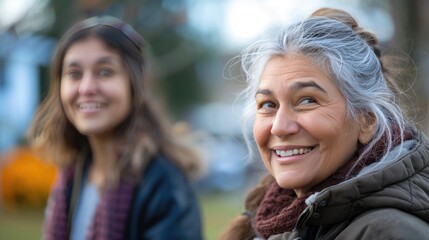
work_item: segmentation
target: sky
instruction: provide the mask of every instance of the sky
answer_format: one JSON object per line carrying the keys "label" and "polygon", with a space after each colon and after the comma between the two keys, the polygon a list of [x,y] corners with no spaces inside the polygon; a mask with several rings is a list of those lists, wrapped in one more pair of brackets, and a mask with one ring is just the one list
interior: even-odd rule
{"label": "sky", "polygon": [[310,1],[258,0],[222,0],[218,1],[206,0],[188,0],[190,24],[196,29],[203,34],[209,35],[217,32],[229,51],[232,48],[240,48],[260,36],[268,30],[268,26],[288,24],[302,19],[310,15],[312,12],[321,7],[336,7],[350,12],[357,20],[361,26],[373,30],[379,37],[381,41],[386,40],[392,37],[394,31],[393,22],[388,13],[388,9],[383,9],[367,6],[364,1],[351,0],[345,1],[332,0],[326,1]]}

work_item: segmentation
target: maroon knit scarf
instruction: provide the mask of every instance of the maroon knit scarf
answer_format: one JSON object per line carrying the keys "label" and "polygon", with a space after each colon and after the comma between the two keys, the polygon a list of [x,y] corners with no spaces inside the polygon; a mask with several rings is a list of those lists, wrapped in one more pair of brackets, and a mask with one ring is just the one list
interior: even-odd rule
{"label": "maroon knit scarf", "polygon": [[[289,189],[284,189],[279,186],[274,180],[268,188],[255,216],[253,226],[256,232],[265,238],[274,235],[292,231],[297,221],[299,216],[306,208],[305,200],[312,194],[320,191],[326,188],[337,184],[346,180],[347,176],[354,176],[358,174],[362,168],[379,160],[384,151],[386,138],[381,138],[374,147],[372,153],[360,161],[358,165],[354,167],[355,162],[360,154],[363,150],[363,146],[359,149],[353,159],[349,161],[332,175],[324,181],[314,187],[308,192],[302,196],[297,197],[294,191]],[[394,145],[398,144],[400,140],[398,132],[395,128],[393,132]],[[404,134],[404,139],[411,139],[413,134],[409,131]]]}
{"label": "maroon knit scarf", "polygon": [[[117,188],[107,190],[102,193],[94,215],[94,218],[89,228],[87,239],[96,240],[117,240],[125,238],[125,233],[127,220],[133,197],[134,185],[122,181]],[[67,190],[71,185],[73,177],[73,170],[66,170],[61,172],[59,180],[53,190],[46,211],[44,239],[49,240],[68,240],[70,232],[67,222],[68,222]]]}

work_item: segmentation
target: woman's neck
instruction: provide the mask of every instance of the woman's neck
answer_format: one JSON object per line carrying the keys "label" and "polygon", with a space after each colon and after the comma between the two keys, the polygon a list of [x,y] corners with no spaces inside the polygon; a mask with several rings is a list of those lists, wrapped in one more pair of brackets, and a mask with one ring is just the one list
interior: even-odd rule
{"label": "woman's neck", "polygon": [[92,163],[89,170],[88,180],[92,182],[98,186],[102,186],[104,183],[108,174],[111,174],[111,170],[114,169],[114,165],[117,157],[117,147],[113,138],[103,138],[92,136],[90,136],[89,139],[92,155]]}

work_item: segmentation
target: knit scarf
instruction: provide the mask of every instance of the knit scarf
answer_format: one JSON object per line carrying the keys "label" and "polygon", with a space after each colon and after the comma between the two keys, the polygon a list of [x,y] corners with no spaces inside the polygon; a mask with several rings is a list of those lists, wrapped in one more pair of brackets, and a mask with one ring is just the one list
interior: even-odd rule
{"label": "knit scarf", "polygon": [[[348,176],[355,176],[366,166],[377,161],[383,155],[385,148],[385,144],[386,136],[377,142],[370,154],[366,157],[360,160],[359,164],[354,166],[356,161],[364,149],[364,147],[360,147],[354,157],[324,181],[315,186],[309,191],[298,198],[292,189],[282,189],[275,180],[269,185],[264,197],[261,202],[254,218],[253,227],[258,234],[265,238],[274,235],[292,231],[296,224],[299,216],[306,208],[305,200],[311,195],[324,189],[342,182],[346,180]],[[393,134],[393,141],[394,145],[400,144],[399,130],[394,129]],[[411,139],[413,134],[410,130],[404,134],[404,139]]]}
{"label": "knit scarf", "polygon": [[[109,189],[105,190],[101,193],[100,200],[96,208],[93,220],[88,229],[88,234],[86,239],[97,240],[117,240],[125,238],[128,215],[129,215],[133,197],[133,193],[135,185],[124,181],[121,181],[117,188]],[[46,209],[46,214],[44,238],[47,240],[69,240],[70,230],[68,226],[69,210],[69,196],[68,192],[72,184],[74,171],[69,169],[61,171],[59,180],[52,191],[51,196]]]}

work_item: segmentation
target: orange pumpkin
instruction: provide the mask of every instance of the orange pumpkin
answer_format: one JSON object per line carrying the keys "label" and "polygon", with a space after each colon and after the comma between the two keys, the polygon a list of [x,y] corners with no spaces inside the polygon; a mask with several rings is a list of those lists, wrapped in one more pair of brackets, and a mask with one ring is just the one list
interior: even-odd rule
{"label": "orange pumpkin", "polygon": [[49,194],[58,172],[56,167],[43,161],[37,156],[36,152],[29,148],[25,147],[19,147],[7,153],[0,158],[0,196],[4,205],[6,208],[27,207],[44,207],[47,201]]}

